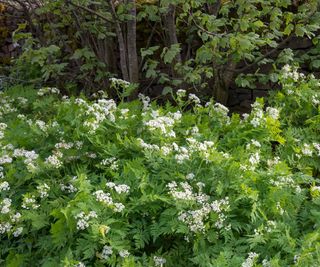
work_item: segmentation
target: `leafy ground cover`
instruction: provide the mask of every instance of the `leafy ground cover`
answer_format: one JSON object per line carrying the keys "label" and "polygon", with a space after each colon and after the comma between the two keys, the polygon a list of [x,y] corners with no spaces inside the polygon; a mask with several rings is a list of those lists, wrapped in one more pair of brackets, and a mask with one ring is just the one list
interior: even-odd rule
{"label": "leafy ground cover", "polygon": [[[56,88],[43,88],[39,90],[18,86],[0,94],[0,240],[1,265],[8,266],[235,266],[319,266],[320,262],[320,204],[319,163],[320,149],[319,80],[305,76],[286,65],[281,76],[282,90],[274,93],[265,106],[264,99],[259,99],[254,103],[250,114],[229,116],[227,108],[215,102],[203,103],[195,96],[180,89],[174,96],[177,105],[159,106],[142,94],[139,101],[117,103],[102,96],[92,101],[82,98],[62,96]],[[120,80],[113,80],[114,86],[120,90],[128,86]]]}

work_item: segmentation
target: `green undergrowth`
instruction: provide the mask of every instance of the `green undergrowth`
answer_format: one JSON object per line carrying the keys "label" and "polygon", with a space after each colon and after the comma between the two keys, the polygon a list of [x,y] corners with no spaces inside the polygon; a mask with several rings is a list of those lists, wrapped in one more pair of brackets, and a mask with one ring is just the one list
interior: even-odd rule
{"label": "green undergrowth", "polygon": [[[228,108],[214,102],[202,103],[196,96],[179,89],[173,96],[176,105],[159,106],[143,94],[138,101],[117,103],[102,97],[92,101],[82,98],[62,96],[56,88],[43,88],[39,90],[18,86],[0,94],[0,265],[5,266],[163,266],[209,267],[218,266],[320,266],[320,187],[319,178],[320,160],[320,120],[319,107],[320,99],[319,80],[301,75],[287,65],[282,72],[281,80],[282,90],[276,92],[267,100],[270,106],[266,106],[263,99],[257,99],[250,114],[228,116]],[[125,89],[127,84],[118,80],[113,80],[119,88]]]}

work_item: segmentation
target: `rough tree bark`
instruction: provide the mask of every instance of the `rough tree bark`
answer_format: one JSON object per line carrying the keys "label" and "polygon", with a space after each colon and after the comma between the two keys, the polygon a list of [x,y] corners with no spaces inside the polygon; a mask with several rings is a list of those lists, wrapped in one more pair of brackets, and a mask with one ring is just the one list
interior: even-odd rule
{"label": "rough tree bark", "polygon": [[119,50],[120,56],[120,66],[122,74],[122,78],[127,81],[130,81],[129,73],[127,65],[127,51],[125,43],[125,40],[121,26],[117,17],[113,0],[109,0],[108,2],[113,20],[114,20],[116,33],[118,41]]}
{"label": "rough tree bark", "polygon": [[213,82],[213,96],[215,100],[216,101],[224,105],[227,105],[229,94],[229,89],[230,85],[233,80],[235,74],[234,70],[236,67],[237,63],[231,61],[225,65],[227,66],[221,70],[217,70],[217,72]]}
{"label": "rough tree bark", "polygon": [[132,17],[127,23],[127,48],[128,62],[129,78],[131,83],[138,83],[139,79],[139,70],[138,59],[136,43],[136,7],[135,0],[127,0],[127,2],[130,6],[130,13],[129,13]]}
{"label": "rough tree bark", "polygon": [[[164,22],[166,29],[167,36],[168,42],[167,46],[170,47],[171,45],[178,44],[178,40],[177,36],[175,18],[175,7],[173,4],[169,4],[167,13],[164,18]],[[178,53],[175,58],[174,62],[172,64],[173,67],[176,63],[180,63],[181,61],[181,55],[182,54]],[[176,75],[174,70],[172,66],[172,76],[175,77]]]}

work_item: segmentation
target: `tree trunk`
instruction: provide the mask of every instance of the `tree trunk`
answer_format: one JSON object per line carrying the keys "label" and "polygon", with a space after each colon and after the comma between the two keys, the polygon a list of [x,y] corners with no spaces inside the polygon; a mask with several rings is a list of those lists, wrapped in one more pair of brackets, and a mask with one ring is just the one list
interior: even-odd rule
{"label": "tree trunk", "polygon": [[[170,47],[171,45],[178,44],[178,40],[176,31],[175,16],[175,7],[173,4],[169,4],[167,13],[164,18],[164,23],[166,28],[168,43],[168,45],[166,46]],[[175,72],[173,68],[176,63],[180,63],[181,61],[181,55],[182,54],[178,53],[175,58],[174,62],[172,62],[172,76],[175,77]]]}
{"label": "tree trunk", "polygon": [[113,0],[109,0],[108,2],[110,7],[113,20],[114,20],[116,33],[118,41],[119,50],[120,56],[120,66],[123,80],[130,81],[130,79],[127,64],[127,53],[126,49],[125,40],[119,21],[117,17]]}
{"label": "tree trunk", "polygon": [[138,60],[136,42],[136,9],[135,0],[128,0],[127,2],[130,6],[130,13],[129,13],[132,17],[127,23],[127,46],[128,62],[129,78],[131,83],[138,83],[139,79],[139,71]]}
{"label": "tree trunk", "polygon": [[229,94],[229,89],[230,85],[233,80],[235,74],[234,70],[235,70],[237,64],[233,62],[230,61],[223,70],[219,71],[218,72],[214,80],[213,93],[214,100],[224,105],[227,105]]}

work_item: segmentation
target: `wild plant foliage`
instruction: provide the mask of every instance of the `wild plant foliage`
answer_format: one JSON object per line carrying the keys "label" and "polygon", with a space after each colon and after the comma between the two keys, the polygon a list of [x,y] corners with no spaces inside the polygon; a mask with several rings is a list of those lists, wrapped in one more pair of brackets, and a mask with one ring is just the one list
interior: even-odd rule
{"label": "wild plant foliage", "polygon": [[[173,97],[177,105],[160,107],[146,96],[140,95],[140,100],[129,103],[112,101],[103,97],[103,92],[94,100],[62,96],[57,88],[43,88],[37,91],[30,88],[17,87],[1,93],[0,118],[0,257],[2,266],[204,266],[318,266],[320,262],[320,185],[319,181],[320,131],[320,81],[311,76],[306,77],[287,65],[280,75],[283,89],[275,93],[268,101],[268,107],[261,98],[254,102],[251,114],[229,116],[227,107],[215,102],[202,103],[197,96],[180,89]],[[120,93],[129,86],[125,81],[112,80]]]}
{"label": "wild plant foliage", "polygon": [[[262,83],[270,89],[278,79],[275,71],[287,63],[299,61],[310,71],[320,68],[320,56],[319,30],[320,12],[318,0],[299,1],[283,0],[252,0],[248,1],[240,0],[170,0],[121,0],[117,1],[85,0],[29,0],[16,2],[13,6],[25,12],[26,21],[18,27],[13,34],[15,42],[20,43],[23,53],[15,62],[12,75],[21,79],[38,81],[48,85],[57,84],[62,88],[70,92],[85,88],[88,95],[100,89],[109,88],[109,77],[117,77],[132,83],[141,84],[133,95],[135,99],[139,92],[149,92],[150,95],[159,96],[161,92],[152,89],[157,87],[163,88],[162,94],[167,94],[180,88],[195,90],[208,97],[213,97],[221,103],[226,104],[228,100],[228,91],[232,84],[237,83],[240,87],[251,88],[259,87]],[[303,52],[290,42],[295,40],[306,44]]]}

